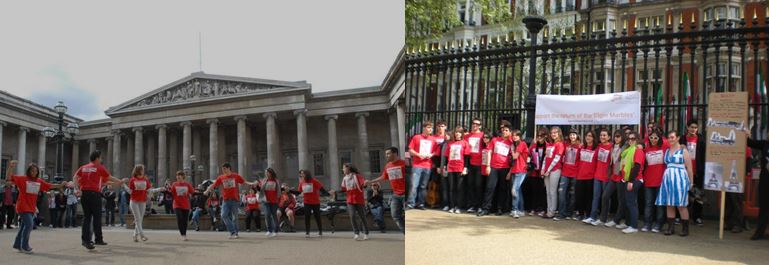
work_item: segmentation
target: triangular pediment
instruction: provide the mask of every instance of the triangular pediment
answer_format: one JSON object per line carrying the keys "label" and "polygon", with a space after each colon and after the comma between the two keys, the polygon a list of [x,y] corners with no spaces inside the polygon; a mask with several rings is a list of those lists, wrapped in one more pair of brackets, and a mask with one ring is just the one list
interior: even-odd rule
{"label": "triangular pediment", "polygon": [[295,82],[260,79],[206,74],[201,72],[197,72],[169,84],[114,107],[109,108],[106,112],[107,115],[118,113],[157,107],[183,105],[191,103],[221,99],[290,90],[310,89],[310,84],[303,81]]}

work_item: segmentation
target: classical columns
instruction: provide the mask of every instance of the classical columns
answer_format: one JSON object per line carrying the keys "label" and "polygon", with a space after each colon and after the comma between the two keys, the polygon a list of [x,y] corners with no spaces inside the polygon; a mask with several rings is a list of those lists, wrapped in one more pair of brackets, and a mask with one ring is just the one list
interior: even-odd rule
{"label": "classical columns", "polygon": [[7,125],[5,122],[0,121],[0,155],[2,152],[3,134],[4,127]]}
{"label": "classical columns", "polygon": [[299,169],[309,169],[309,155],[307,139],[306,116],[306,109],[293,111],[296,118],[297,128],[297,141],[298,163]]}
{"label": "classical columns", "polygon": [[89,153],[89,155],[95,151],[96,149],[96,139],[88,139],[89,149],[88,155]]}
{"label": "classical columns", "polygon": [[107,148],[106,153],[102,153],[103,160],[103,164],[107,166],[109,170],[109,168],[112,163],[112,158],[114,150],[113,139],[112,137],[106,137],[105,139],[107,142]]}
{"label": "classical columns", "polygon": [[234,118],[237,122],[237,166],[238,164],[237,172],[242,176],[246,176],[246,168],[247,170],[246,161],[246,116],[237,116]]}
{"label": "classical columns", "polygon": [[324,117],[327,121],[328,133],[328,139],[329,167],[329,171],[331,183],[331,187],[338,187],[340,184],[339,176],[340,178],[340,168],[338,154],[337,138],[336,125],[337,115],[328,115]]}
{"label": "classical columns", "polygon": [[398,145],[398,135],[399,137],[398,130],[397,119],[397,115],[396,111],[392,110],[388,112],[389,121],[390,133],[390,146],[393,146],[397,147]]}
{"label": "classical columns", "polygon": [[[74,175],[80,165],[79,156],[79,141],[75,140],[74,139],[72,146],[72,154],[71,169],[72,171],[70,176]],[[63,150],[62,153],[63,155]]]}
{"label": "classical columns", "polygon": [[18,141],[19,141],[17,153],[18,157],[17,159],[18,163],[16,175],[21,175],[25,174],[26,166],[27,168],[26,155],[26,143],[27,133],[29,132],[29,128],[24,127],[20,127],[18,134]]}
{"label": "classical columns", "polygon": [[122,144],[120,131],[118,130],[113,130],[113,151],[112,160],[113,164],[111,172],[115,175],[121,176],[121,174],[117,174],[117,172],[115,172],[121,169],[120,165],[121,157],[120,158]]}
{"label": "classical columns", "polygon": [[182,144],[183,142],[182,153],[183,169],[186,171],[187,175],[191,174],[193,169],[191,169],[191,165],[189,160],[191,153],[191,121],[185,121],[180,123],[183,128],[183,134],[182,139],[183,137]]}
{"label": "classical columns", "polygon": [[277,113],[273,112],[263,114],[263,116],[266,120],[266,131],[267,155],[267,168],[275,168],[276,166],[277,152],[278,150],[277,141],[276,114]]}
{"label": "classical columns", "polygon": [[210,125],[209,132],[209,178],[213,179],[217,178],[219,165],[218,156],[219,139],[218,134],[218,119],[210,119],[206,121]]}
{"label": "classical columns", "polygon": [[367,133],[366,118],[370,114],[367,112],[361,112],[354,114],[357,120],[358,142],[359,147],[358,149],[360,153],[359,156],[361,160],[359,164],[359,168],[362,174],[366,177],[370,177],[371,172],[370,165],[370,156],[368,150],[368,137]]}
{"label": "classical columns", "polygon": [[143,161],[144,154],[143,145],[143,128],[141,127],[132,128],[135,135],[134,138],[134,164],[136,165],[140,164],[144,164]]}
{"label": "classical columns", "polygon": [[[41,132],[38,138],[38,155],[37,164],[41,171],[45,171],[46,161],[46,138]],[[44,172],[40,172],[41,177]],[[51,180],[53,179],[48,179]]]}
{"label": "classical columns", "polygon": [[406,141],[406,137],[405,132],[406,134],[405,121],[405,110],[403,104],[399,101],[396,105],[397,124],[398,132],[398,143],[397,147],[399,148],[400,156],[404,157],[405,153]]}
{"label": "classical columns", "polygon": [[168,166],[167,143],[167,137],[166,133],[167,127],[165,124],[160,124],[155,127],[157,131],[158,135],[158,143],[157,170],[156,174],[158,182],[158,185],[164,184],[168,176]]}

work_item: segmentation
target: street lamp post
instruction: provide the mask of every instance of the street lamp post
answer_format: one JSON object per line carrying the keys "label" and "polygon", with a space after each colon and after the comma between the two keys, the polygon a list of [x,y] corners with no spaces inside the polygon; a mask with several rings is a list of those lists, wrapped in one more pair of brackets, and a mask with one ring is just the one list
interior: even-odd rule
{"label": "street lamp post", "polygon": [[51,141],[49,142],[56,143],[56,166],[54,180],[57,181],[62,181],[64,178],[64,143],[74,141],[74,136],[79,133],[79,126],[75,123],[68,123],[64,128],[64,116],[68,108],[60,100],[54,108],[58,115],[57,124],[57,129],[46,127],[42,130],[43,135]]}
{"label": "street lamp post", "polygon": [[542,28],[547,24],[547,20],[539,16],[526,16],[522,21],[530,33],[531,43],[531,49],[529,61],[530,62],[529,67],[528,93],[525,105],[527,113],[526,138],[533,139],[535,134],[535,116],[536,94],[535,88],[536,70],[536,55],[537,35]]}

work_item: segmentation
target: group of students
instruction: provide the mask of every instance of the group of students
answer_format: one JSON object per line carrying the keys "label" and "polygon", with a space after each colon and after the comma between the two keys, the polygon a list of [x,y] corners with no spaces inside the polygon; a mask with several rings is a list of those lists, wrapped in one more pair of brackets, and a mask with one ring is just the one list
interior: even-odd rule
{"label": "group of students", "polygon": [[[423,122],[422,133],[412,137],[408,147],[412,160],[411,184],[407,207],[411,209],[424,209],[427,196],[427,184],[430,179],[439,180],[443,210],[453,213],[469,212],[482,216],[495,212],[500,215],[508,211],[513,218],[525,217],[524,197],[532,198],[530,215],[537,215],[555,220],[574,219],[596,226],[616,227],[628,234],[640,231],[664,232],[665,236],[674,234],[676,224],[682,224],[681,237],[689,234],[691,192],[696,183],[701,186],[704,172],[704,138],[698,134],[698,124],[694,121],[688,122],[685,136],[674,130],[664,133],[651,122],[644,137],[627,126],[612,133],[607,129],[562,132],[561,127],[539,128],[534,140],[528,145],[521,137],[521,131],[513,129],[508,121],[501,121],[496,135],[483,131],[481,120],[475,117],[468,132],[461,125],[448,132],[445,122]],[[544,192],[531,187],[527,192],[544,193],[542,197],[523,193],[524,179],[544,185]],[[643,228],[638,226],[639,212],[638,197],[641,190],[645,199],[644,204]],[[701,224],[702,201],[691,204],[696,224]],[[755,237],[761,237],[766,226],[764,205]],[[743,227],[743,220],[735,220],[728,226]],[[609,217],[613,200],[617,210],[610,221]],[[752,140],[751,145],[760,148],[760,143]],[[762,175],[766,169],[762,160]],[[433,134],[434,125],[437,131]]]}
{"label": "group of students", "polygon": [[[131,178],[119,179],[111,175],[101,163],[101,152],[97,150],[90,154],[90,163],[80,167],[73,177],[72,184],[83,208],[83,221],[81,237],[82,245],[88,249],[94,249],[96,245],[107,245],[103,238],[101,221],[102,197],[101,187],[105,185],[120,186],[130,195],[130,208],[133,215],[135,226],[133,236],[135,242],[148,240],[144,233],[142,225],[149,193],[157,192],[170,192],[173,197],[173,206],[182,240],[186,241],[187,226],[191,209],[190,199],[195,189],[186,179],[185,172],[176,171],[176,181],[166,187],[152,188],[152,183],[145,174],[145,166],[136,164],[131,173]],[[221,167],[221,175],[202,193],[206,195],[213,194],[215,189],[222,187],[221,217],[229,233],[229,240],[238,238],[238,211],[241,201],[238,190],[240,185],[247,185],[250,194],[245,197],[247,209],[254,210],[262,207],[267,223],[267,237],[275,237],[278,233],[278,217],[281,188],[283,193],[289,192],[288,188],[281,184],[275,171],[271,168],[265,169],[265,179],[250,182],[231,170],[230,163],[224,163]],[[406,162],[399,157],[397,148],[391,147],[384,151],[388,161],[381,176],[367,181],[354,166],[348,163],[343,166],[344,177],[340,186],[340,192],[346,193],[347,208],[354,231],[354,240],[367,240],[369,234],[365,212],[366,201],[364,192],[366,187],[388,179],[393,189],[391,200],[391,214],[400,230],[405,233],[405,222],[404,215]],[[19,215],[20,228],[12,247],[23,253],[32,254],[32,249],[29,243],[39,192],[62,188],[65,184],[55,184],[49,183],[39,177],[39,167],[34,164],[29,164],[24,175],[12,175],[18,163],[15,159],[9,163],[6,181],[15,185],[19,191],[16,211]],[[306,237],[310,237],[310,216],[314,216],[318,230],[318,235],[322,237],[322,225],[320,215],[320,194],[335,193],[334,189],[328,192],[319,181],[307,170],[302,170],[298,173],[300,178],[298,189],[290,192],[301,193],[304,201]]]}

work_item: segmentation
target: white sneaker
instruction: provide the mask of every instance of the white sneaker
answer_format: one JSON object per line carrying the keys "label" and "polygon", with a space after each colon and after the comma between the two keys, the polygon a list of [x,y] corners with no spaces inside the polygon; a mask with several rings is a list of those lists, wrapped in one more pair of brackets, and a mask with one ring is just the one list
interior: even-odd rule
{"label": "white sneaker", "polygon": [[450,213],[451,209],[448,207],[450,206],[445,206],[444,208],[443,206],[443,211],[449,211]]}
{"label": "white sneaker", "polygon": [[604,224],[607,227],[613,227],[617,225],[614,221],[610,221]]}
{"label": "white sneaker", "polygon": [[650,230],[648,228],[644,226],[645,227],[642,227],[641,231],[643,232],[647,232]]}
{"label": "white sneaker", "polygon": [[586,224],[590,224],[596,220],[593,220],[593,219],[589,217],[583,220],[581,221]]}
{"label": "white sneaker", "polygon": [[359,239],[359,235],[357,234],[354,235],[354,240],[358,241]]}
{"label": "white sneaker", "polygon": [[619,224],[615,226],[615,228],[620,229],[625,229],[629,227],[625,224]]}
{"label": "white sneaker", "polygon": [[591,225],[596,226],[603,225],[603,222],[599,220],[595,220],[591,223],[590,223]]}
{"label": "white sneaker", "polygon": [[264,233],[266,234],[264,235],[269,237],[271,234],[272,233],[268,231],[269,232]]}
{"label": "white sneaker", "polygon": [[517,219],[520,218],[520,215],[518,211],[514,211],[513,216],[513,218]]}
{"label": "white sneaker", "polygon": [[362,240],[364,240],[364,241],[369,239],[368,235],[366,234],[365,233]]}
{"label": "white sneaker", "polygon": [[268,237],[272,238],[277,236],[277,233],[270,233],[270,235]]}
{"label": "white sneaker", "polygon": [[227,238],[231,240],[237,238],[233,235],[231,235]]}
{"label": "white sneaker", "polygon": [[628,234],[635,233],[639,231],[635,228],[631,227],[627,227],[621,231],[624,232],[622,233]]}

